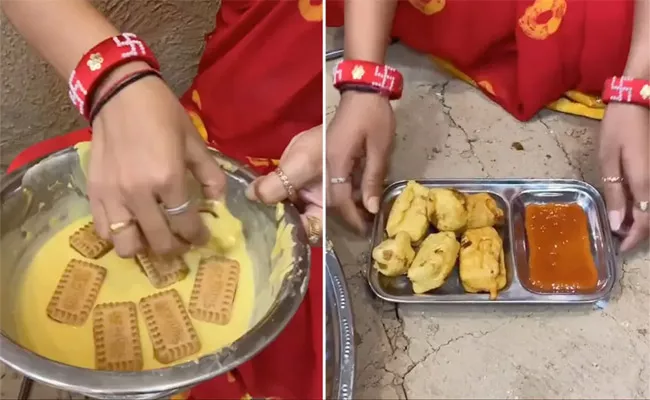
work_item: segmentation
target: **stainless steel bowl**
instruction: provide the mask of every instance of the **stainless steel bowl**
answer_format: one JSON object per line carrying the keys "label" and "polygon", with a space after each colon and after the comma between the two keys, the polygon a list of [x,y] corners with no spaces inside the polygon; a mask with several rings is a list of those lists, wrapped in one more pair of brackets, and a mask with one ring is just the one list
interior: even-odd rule
{"label": "stainless steel bowl", "polygon": [[352,400],[354,393],[355,359],[354,324],[351,304],[344,276],[338,259],[333,250],[329,241],[326,253],[326,354],[326,399]]}
{"label": "stainless steel bowl", "polygon": [[[215,151],[213,156],[223,165],[228,177],[227,203],[232,213],[242,221],[248,249],[256,272],[255,291],[259,299],[266,295],[267,301],[256,301],[249,331],[230,346],[198,360],[167,368],[138,372],[113,372],[99,371],[64,365],[45,358],[23,348],[13,340],[15,329],[12,316],[13,289],[12,284],[29,265],[34,254],[60,227],[90,213],[85,191],[85,179],[77,152],[73,147],[46,157],[4,177],[0,185],[0,297],[2,308],[2,319],[0,341],[0,361],[31,378],[54,387],[96,398],[143,399],[160,398],[188,388],[232,369],[251,358],[269,344],[284,328],[296,312],[307,290],[310,265],[310,248],[296,208],[286,202],[284,220],[293,226],[293,266],[280,285],[271,285],[268,278],[277,266],[270,256],[276,239],[276,209],[248,201],[243,190],[254,178],[254,174],[234,161]],[[191,188],[195,194],[201,191],[194,181]],[[34,234],[30,236],[23,235],[26,230]],[[50,224],[53,217],[59,223]]]}

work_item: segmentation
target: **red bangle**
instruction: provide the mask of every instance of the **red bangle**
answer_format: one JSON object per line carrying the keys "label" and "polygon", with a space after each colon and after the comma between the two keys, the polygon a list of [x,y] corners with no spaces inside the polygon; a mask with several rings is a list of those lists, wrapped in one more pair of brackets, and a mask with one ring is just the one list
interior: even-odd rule
{"label": "red bangle", "polygon": [[613,77],[606,80],[601,97],[604,103],[615,102],[629,103],[644,106],[650,108],[650,81],[641,79],[637,79],[622,76],[624,77]]}
{"label": "red bangle", "polygon": [[395,100],[401,97],[403,89],[403,78],[400,72],[389,66],[372,62],[356,60],[344,60],[336,65],[334,72],[334,87],[340,90],[346,86],[362,86],[371,87],[375,89],[380,93],[388,96],[391,100]]}
{"label": "red bangle", "polygon": [[83,116],[88,120],[90,112],[90,101],[97,87],[106,76],[117,67],[132,61],[144,61],[153,69],[159,71],[160,67],[158,62],[151,50],[139,37],[131,33],[123,33],[100,42],[83,56],[71,74],[69,81],[69,95],[72,102]]}

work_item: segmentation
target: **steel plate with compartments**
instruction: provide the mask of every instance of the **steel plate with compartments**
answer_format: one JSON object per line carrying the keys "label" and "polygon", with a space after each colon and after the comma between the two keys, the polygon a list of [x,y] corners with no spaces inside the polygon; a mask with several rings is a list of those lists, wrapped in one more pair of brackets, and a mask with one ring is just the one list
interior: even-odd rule
{"label": "steel plate with compartments", "polygon": [[[452,188],[465,193],[488,192],[505,213],[505,223],[497,229],[503,240],[507,273],[507,284],[495,300],[490,300],[488,294],[465,293],[461,285],[457,266],[441,288],[422,294],[414,294],[409,280],[406,276],[396,277],[385,277],[372,267],[372,258],[367,269],[367,278],[370,286],[377,296],[389,302],[414,303],[590,303],[607,298],[614,285],[616,270],[616,253],[606,214],[605,204],[599,192],[589,184],[575,180],[524,179],[508,180],[429,180],[416,180],[427,188]],[[598,283],[595,291],[587,293],[538,293],[528,283],[528,253],[524,216],[525,206],[535,204],[552,203],[579,204],[587,215],[591,251],[598,273]],[[386,238],[385,227],[390,210],[395,199],[403,190],[408,181],[399,181],[388,186],[384,192],[380,210],[375,219],[372,235],[371,250]]]}
{"label": "steel plate with compartments", "polygon": [[355,351],[353,318],[351,305],[344,276],[339,262],[332,248],[332,244],[328,241],[326,256],[326,345],[325,353],[326,365],[326,399],[349,400],[353,398],[353,386],[355,374]]}

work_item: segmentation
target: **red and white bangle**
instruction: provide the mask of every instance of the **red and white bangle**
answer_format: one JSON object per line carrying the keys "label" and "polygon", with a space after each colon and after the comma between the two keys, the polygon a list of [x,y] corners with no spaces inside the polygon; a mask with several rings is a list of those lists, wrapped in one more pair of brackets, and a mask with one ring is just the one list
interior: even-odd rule
{"label": "red and white bangle", "polygon": [[337,64],[334,70],[334,87],[339,90],[343,90],[347,88],[358,88],[365,87],[371,89],[389,97],[392,101],[401,98],[403,87],[403,77],[399,71],[389,66],[372,62],[356,60],[344,60]]}
{"label": "red and white bangle", "polygon": [[629,103],[644,106],[650,108],[650,81],[642,79],[637,79],[622,76],[624,77],[613,77],[606,80],[601,97],[604,103],[615,102]]}
{"label": "red and white bangle", "polygon": [[83,56],[69,77],[69,95],[73,104],[85,118],[89,120],[90,108],[90,101],[99,84],[116,68],[129,62],[140,61],[147,63],[153,69],[159,72],[160,66],[152,51],[137,35],[130,33],[122,33],[122,34],[106,39],[95,46]]}

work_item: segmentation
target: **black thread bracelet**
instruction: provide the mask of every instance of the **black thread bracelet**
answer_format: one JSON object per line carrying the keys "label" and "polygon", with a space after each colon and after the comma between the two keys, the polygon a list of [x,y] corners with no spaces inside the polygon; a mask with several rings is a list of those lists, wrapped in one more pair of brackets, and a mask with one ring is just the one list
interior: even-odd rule
{"label": "black thread bracelet", "polygon": [[126,76],[119,81],[112,87],[100,98],[92,109],[89,115],[89,121],[91,127],[94,121],[94,120],[105,105],[121,91],[130,85],[148,76],[156,76],[162,79],[160,72],[153,69],[145,69],[147,70],[138,71]]}
{"label": "black thread bracelet", "polygon": [[343,93],[347,91],[351,91],[365,93],[374,93],[382,95],[386,95],[377,87],[360,84],[345,84],[340,87],[339,92]]}

